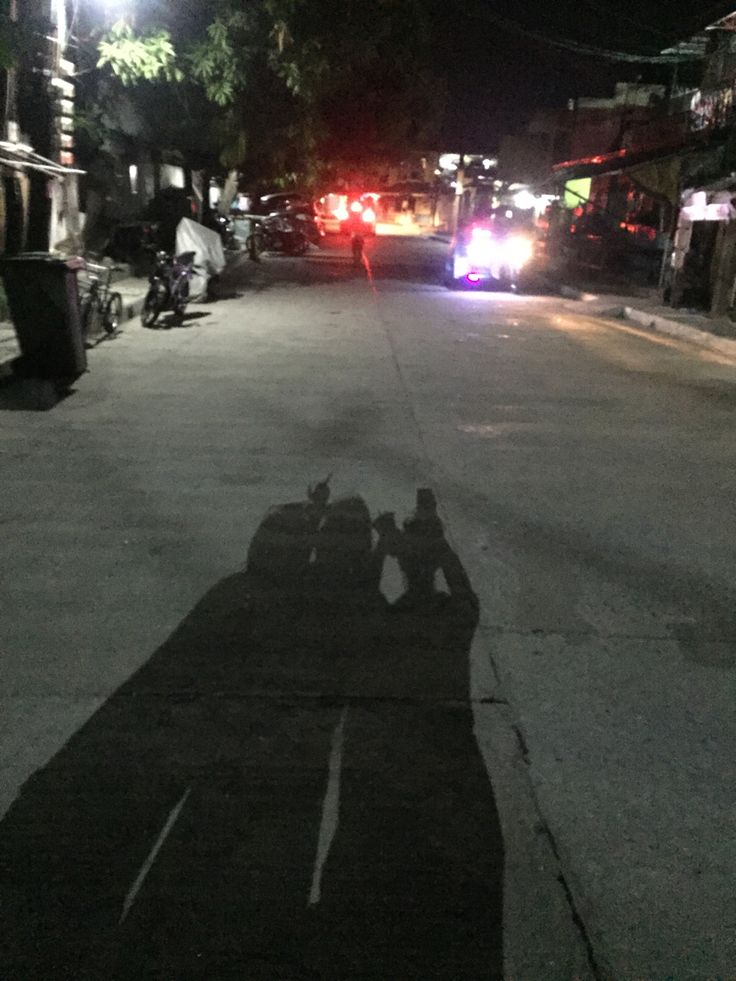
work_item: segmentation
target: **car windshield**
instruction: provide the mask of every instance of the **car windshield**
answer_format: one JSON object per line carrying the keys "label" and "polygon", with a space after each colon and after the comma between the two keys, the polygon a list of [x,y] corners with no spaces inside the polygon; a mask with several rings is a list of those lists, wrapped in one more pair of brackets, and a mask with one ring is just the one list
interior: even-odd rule
{"label": "car windshield", "polygon": [[273,212],[296,211],[302,211],[307,213],[314,214],[314,210],[313,206],[309,200],[297,194],[272,194],[262,196],[256,203],[253,208],[253,213],[260,214],[268,214]]}

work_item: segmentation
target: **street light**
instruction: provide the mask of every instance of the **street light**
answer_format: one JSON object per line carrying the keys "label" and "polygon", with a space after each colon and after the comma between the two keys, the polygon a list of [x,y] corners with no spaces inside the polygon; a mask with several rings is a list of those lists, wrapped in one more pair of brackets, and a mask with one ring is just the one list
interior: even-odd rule
{"label": "street light", "polygon": [[113,22],[123,21],[134,27],[134,5],[132,0],[97,0],[98,4],[103,8],[108,18]]}

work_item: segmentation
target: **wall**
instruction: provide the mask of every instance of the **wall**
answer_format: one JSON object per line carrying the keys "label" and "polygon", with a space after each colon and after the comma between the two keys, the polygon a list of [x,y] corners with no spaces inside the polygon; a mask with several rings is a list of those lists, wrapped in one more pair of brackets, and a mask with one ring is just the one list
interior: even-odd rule
{"label": "wall", "polygon": [[540,133],[526,133],[520,136],[506,136],[502,137],[498,158],[498,177],[502,180],[521,183],[533,184],[547,177],[553,163],[552,134]]}
{"label": "wall", "polygon": [[731,82],[736,76],[736,33],[729,31],[714,30],[709,33],[709,47],[707,53],[707,58],[702,80],[702,89],[708,89],[718,88]]}

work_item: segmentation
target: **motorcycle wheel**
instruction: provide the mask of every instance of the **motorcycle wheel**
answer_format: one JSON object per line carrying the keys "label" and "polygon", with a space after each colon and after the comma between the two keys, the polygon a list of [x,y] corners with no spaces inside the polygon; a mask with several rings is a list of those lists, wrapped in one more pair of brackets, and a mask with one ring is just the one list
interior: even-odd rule
{"label": "motorcycle wheel", "polygon": [[144,300],[141,316],[141,322],[144,327],[152,327],[155,323],[164,306],[163,297],[161,291],[153,285],[149,290]]}

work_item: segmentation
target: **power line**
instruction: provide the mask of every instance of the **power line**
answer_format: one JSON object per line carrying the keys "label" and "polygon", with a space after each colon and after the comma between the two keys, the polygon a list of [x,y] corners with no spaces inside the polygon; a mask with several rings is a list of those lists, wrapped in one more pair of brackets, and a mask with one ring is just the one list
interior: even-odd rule
{"label": "power line", "polygon": [[681,54],[676,53],[652,55],[641,55],[628,52],[615,51],[562,38],[554,37],[527,28],[515,21],[493,12],[486,8],[477,7],[479,14],[507,31],[559,49],[570,51],[583,56],[617,62],[636,64],[658,64],[671,65],[689,61],[702,60],[702,55],[697,53]]}

